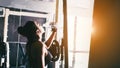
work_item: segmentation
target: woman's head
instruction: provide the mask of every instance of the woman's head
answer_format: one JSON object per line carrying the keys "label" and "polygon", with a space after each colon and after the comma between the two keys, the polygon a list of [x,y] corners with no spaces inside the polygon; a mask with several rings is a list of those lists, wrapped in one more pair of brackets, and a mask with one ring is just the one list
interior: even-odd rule
{"label": "woman's head", "polygon": [[25,25],[23,26],[18,27],[17,32],[18,30],[18,33],[28,38],[28,40],[37,39],[39,39],[42,34],[44,31],[44,29],[40,26],[41,25],[34,21],[27,21]]}

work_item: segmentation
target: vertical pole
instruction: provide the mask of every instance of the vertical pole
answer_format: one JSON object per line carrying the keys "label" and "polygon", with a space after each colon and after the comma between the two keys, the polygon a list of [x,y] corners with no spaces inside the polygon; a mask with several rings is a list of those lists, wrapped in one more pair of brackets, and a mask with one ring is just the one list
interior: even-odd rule
{"label": "vertical pole", "polygon": [[63,0],[63,19],[64,17],[63,21],[64,19],[63,30],[63,43],[65,51],[65,66],[63,67],[68,68],[68,64],[69,66],[68,61],[68,37],[67,24],[67,0]]}
{"label": "vertical pole", "polygon": [[55,25],[58,21],[58,12],[59,4],[59,0],[56,0],[56,5],[55,16]]}
{"label": "vertical pole", "polygon": [[7,58],[6,67],[9,68],[9,45],[7,41],[7,36],[8,38],[7,34],[8,30],[8,19],[9,13],[9,9],[5,9],[5,13],[4,26],[3,38],[3,42],[7,43],[6,44],[7,52]]}
{"label": "vertical pole", "polygon": [[[55,16],[54,20],[55,19],[54,24],[55,26],[58,22],[58,13],[59,9],[58,11],[59,7],[59,0],[56,0],[56,7],[55,12]],[[56,66],[57,63],[56,62],[52,62],[53,65],[55,65],[51,67],[54,68],[56,68],[57,64]],[[56,41],[57,39],[57,34],[56,32],[55,39]]]}
{"label": "vertical pole", "polygon": [[[55,15],[55,21],[54,25],[56,25],[58,22],[58,13],[59,9],[58,11],[59,7],[59,0],[56,0],[56,4]],[[55,38],[57,41],[57,32]]]}
{"label": "vertical pole", "polygon": [[[18,40],[17,44],[18,42],[17,47],[17,51],[16,64],[16,68],[18,68],[18,64],[19,56],[19,51],[20,47],[19,49],[20,43],[19,45],[20,39],[20,35],[18,35]],[[19,22],[19,26],[21,26],[21,15],[22,9],[20,9],[20,13]]]}
{"label": "vertical pole", "polygon": [[74,42],[73,53],[73,57],[72,64],[72,68],[74,68],[75,64],[75,58],[76,54],[75,56],[76,48],[76,35],[77,23],[77,16],[75,16],[74,29]]}

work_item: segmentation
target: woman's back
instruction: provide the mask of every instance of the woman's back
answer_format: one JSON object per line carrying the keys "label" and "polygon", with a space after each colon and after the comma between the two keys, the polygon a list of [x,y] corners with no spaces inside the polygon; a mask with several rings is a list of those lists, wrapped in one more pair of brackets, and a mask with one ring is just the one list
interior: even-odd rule
{"label": "woman's back", "polygon": [[[40,41],[37,41],[27,45],[26,49],[27,49],[27,53],[29,57],[30,66],[32,66],[33,68],[42,68],[42,58],[41,57],[42,57],[42,53],[44,53],[43,50],[44,49],[44,51],[47,51],[47,54],[46,54],[44,59],[45,59],[45,65],[47,65],[50,61],[52,57],[51,57],[50,53],[47,51],[47,49],[45,48],[44,44],[41,42]],[[44,48],[45,48],[45,49]]]}

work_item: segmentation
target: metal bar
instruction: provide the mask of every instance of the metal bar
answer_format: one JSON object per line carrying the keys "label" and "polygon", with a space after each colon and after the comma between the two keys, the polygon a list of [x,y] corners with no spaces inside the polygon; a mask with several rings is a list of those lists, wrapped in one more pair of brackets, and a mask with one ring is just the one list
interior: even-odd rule
{"label": "metal bar", "polygon": [[76,53],[89,53],[89,51],[77,51],[69,50],[69,52]]}
{"label": "metal bar", "polygon": [[48,16],[48,14],[42,14],[36,13],[26,12],[20,11],[22,12],[16,11],[10,11],[10,15],[16,15],[21,16],[19,15],[25,16],[29,16],[36,17],[47,18]]}
{"label": "metal bar", "polygon": [[7,58],[6,67],[9,68],[9,45],[7,41],[7,37],[8,27],[8,19],[9,13],[9,9],[5,9],[5,13],[4,26],[3,38],[3,42],[7,43],[6,44],[7,52]]}
{"label": "metal bar", "polygon": [[58,12],[59,4],[59,0],[56,0],[56,8],[55,19],[55,23],[59,22],[58,21]]}
{"label": "metal bar", "polygon": [[29,10],[26,9],[24,9],[16,8],[12,7],[0,6],[1,8],[5,8],[10,10],[11,11],[17,10],[18,11],[22,10],[24,12],[28,12],[35,13],[44,14],[48,14],[48,12],[44,12],[31,10],[27,9]]}
{"label": "metal bar", "polygon": [[[16,68],[18,68],[18,64],[19,56],[19,47],[20,45],[18,43],[17,48],[17,53],[16,64]],[[20,14],[19,23],[19,27],[21,24],[21,16]],[[18,42],[20,42],[20,35],[18,35]],[[19,11],[22,12],[22,10]]]}
{"label": "metal bar", "polygon": [[67,0],[63,0],[63,19],[64,17],[63,21],[64,19],[63,30],[63,44],[65,48],[65,64],[64,68],[68,68],[69,64],[68,63],[68,37],[67,24]]}

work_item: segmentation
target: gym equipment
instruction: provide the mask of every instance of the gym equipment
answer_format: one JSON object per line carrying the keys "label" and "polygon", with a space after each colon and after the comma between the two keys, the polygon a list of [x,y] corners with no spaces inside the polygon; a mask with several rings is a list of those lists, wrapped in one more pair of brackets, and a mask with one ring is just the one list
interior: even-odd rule
{"label": "gym equipment", "polygon": [[6,49],[6,45],[3,41],[2,43],[2,40],[0,36],[0,68],[6,68],[6,63],[7,59],[6,61],[7,56],[6,53],[7,53]]}
{"label": "gym equipment", "polygon": [[52,55],[53,57],[51,61],[55,61],[54,62],[58,60],[60,56],[60,46],[58,41],[57,40],[53,40],[51,47],[48,49]]}

